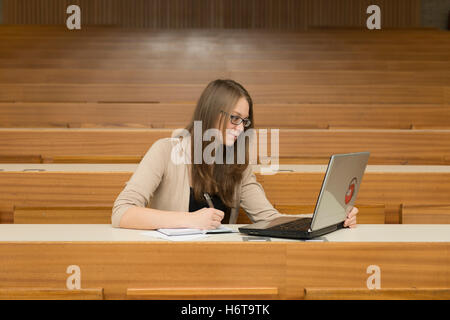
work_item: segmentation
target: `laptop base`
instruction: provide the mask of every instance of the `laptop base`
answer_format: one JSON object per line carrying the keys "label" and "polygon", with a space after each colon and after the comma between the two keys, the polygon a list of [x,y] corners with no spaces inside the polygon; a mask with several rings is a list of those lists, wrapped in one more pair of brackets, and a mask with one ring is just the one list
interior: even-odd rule
{"label": "laptop base", "polygon": [[343,223],[341,223],[317,230],[309,232],[305,230],[306,231],[300,231],[298,230],[294,231],[290,231],[284,230],[282,231],[266,229],[258,229],[246,228],[247,226],[242,227],[238,228],[240,232],[250,235],[261,236],[265,236],[278,238],[301,239],[312,239],[338,230],[344,228]]}

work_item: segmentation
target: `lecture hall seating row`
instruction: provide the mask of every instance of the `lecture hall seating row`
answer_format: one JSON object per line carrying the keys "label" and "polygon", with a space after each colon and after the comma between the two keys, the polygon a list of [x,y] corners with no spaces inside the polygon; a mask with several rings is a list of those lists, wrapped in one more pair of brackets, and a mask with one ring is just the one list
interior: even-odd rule
{"label": "lecture hall seating row", "polygon": [[[271,104],[254,104],[254,124],[256,128],[327,129],[426,129],[450,129],[450,106],[446,104],[333,104],[292,104],[275,103]],[[175,128],[183,128],[192,116],[196,103],[123,103],[53,102],[0,102],[0,127],[5,128]]]}
{"label": "lecture hall seating row", "polygon": [[201,71],[174,71],[154,72],[146,70],[104,70],[100,71],[96,70],[48,69],[8,69],[8,72],[0,73],[0,84],[46,84],[57,83],[61,85],[71,85],[79,83],[88,84],[118,84],[137,85],[141,84],[156,85],[163,83],[171,85],[180,84],[203,85],[216,78],[235,79],[249,86],[268,85],[275,83],[279,85],[289,85],[294,83],[298,86],[330,86],[338,84],[342,86],[412,86],[435,87],[450,85],[450,75],[441,71],[402,72],[358,71],[342,71],[338,70],[328,71],[236,71],[221,72]]}
{"label": "lecture hall seating row", "polygon": [[[195,103],[205,83],[216,77],[232,77],[244,83],[257,103],[372,103],[437,104],[448,103],[449,40],[445,32],[433,30],[386,31],[380,34],[350,30],[297,32],[282,33],[276,32],[218,30],[212,31],[190,30],[165,31],[133,30],[120,30],[112,28],[88,28],[81,32],[68,34],[63,27],[43,27],[36,30],[24,27],[3,27],[0,31],[0,38],[4,39],[0,59],[0,68],[9,70],[0,76],[0,82],[4,84],[4,92],[0,91],[0,101],[68,102],[87,101],[126,102]],[[196,45],[196,50],[185,50],[192,44]],[[108,55],[106,62],[99,58]],[[200,59],[202,64],[194,63]]]}
{"label": "lecture hall seating row", "polygon": [[[311,300],[399,300],[447,300],[450,296],[450,289],[440,288],[424,288],[386,289],[373,290],[358,288],[304,288],[304,300]],[[275,299],[279,291],[275,288],[249,288],[245,289],[231,288],[204,289],[186,288],[166,288],[151,289],[135,288],[128,288],[126,291],[126,298],[130,300],[155,299],[159,300],[174,299],[198,298],[207,299],[228,299],[231,295],[235,300],[238,295],[242,299]],[[104,288],[71,290],[55,288],[0,288],[0,300],[105,300]]]}
{"label": "lecture hall seating row", "polygon": [[[450,223],[450,173],[446,168],[431,165],[448,165],[450,161],[450,40],[445,32],[426,30],[392,31],[377,33],[326,30],[304,33],[209,31],[158,32],[146,30],[119,31],[111,28],[93,28],[70,34],[60,27],[1,26],[0,34],[0,162],[31,163],[58,162],[115,163],[114,170],[103,168],[84,170],[51,169],[44,164],[41,169],[10,170],[0,164],[0,223],[110,223],[112,203],[133,171],[119,163],[137,163],[155,139],[170,135],[170,128],[184,127],[203,88],[214,77],[230,77],[242,82],[254,98],[256,126],[281,128],[281,163],[326,163],[331,153],[372,150],[371,164],[397,164],[388,168],[374,169],[369,165],[356,205],[360,208],[358,223]],[[0,264],[0,273],[7,274],[0,289],[0,299],[74,299],[231,298],[375,299],[406,298],[419,299],[448,299],[450,291],[445,287],[448,245],[444,244],[332,244],[323,248],[314,243],[283,247],[248,244],[204,245],[200,251],[193,244],[101,244],[0,244],[1,256],[23,256],[14,264]],[[270,201],[283,213],[311,212],[324,175],[321,170],[295,170],[274,175],[256,175]],[[373,290],[361,289],[366,280],[365,266],[375,262],[383,265],[383,282],[392,289]],[[75,260],[83,266],[83,290],[65,290],[66,266]],[[218,253],[222,278],[211,283],[203,275],[213,268],[210,252]],[[181,276],[173,257],[181,254],[189,260],[182,268],[187,276]],[[249,223],[248,219],[241,210],[238,223]],[[185,280],[172,283],[168,289],[165,278]],[[223,288],[230,283],[248,288]],[[399,269],[396,260],[410,262]],[[248,267],[236,269],[236,260]],[[197,50],[185,50],[191,44],[196,44]],[[132,265],[133,279],[127,279]],[[425,167],[414,167],[410,164],[430,165]],[[33,282],[34,288],[24,287]]]}
{"label": "lecture hall seating row", "polygon": [[[75,207],[65,206],[57,207],[14,206],[13,221],[16,224],[107,224],[111,223],[111,217],[112,207],[81,206]],[[406,205],[402,204],[399,219],[404,224],[450,224],[450,205]],[[372,204],[368,205],[356,203],[359,211],[358,216],[358,224],[384,224],[386,220],[386,206],[383,204]],[[314,212],[314,205],[280,205],[274,204],[274,207],[280,212],[284,214],[309,214]],[[252,222],[241,207],[236,224],[249,224]]]}
{"label": "lecture hall seating row", "polygon": [[[450,86],[444,86],[398,85],[394,86],[382,85],[348,85],[344,86],[330,85],[303,86],[295,84],[282,85],[276,84],[263,84],[261,85],[246,85],[246,89],[250,92],[255,104],[264,103],[277,103],[290,104],[297,103],[320,104],[338,103],[345,104],[386,104],[450,104]],[[94,102],[179,103],[193,102],[197,101],[206,84],[146,84],[60,84],[56,83],[28,84],[7,83],[1,85],[0,96],[0,102]]]}
{"label": "lecture hall seating row", "polygon": [[[450,163],[450,130],[400,130],[332,129],[280,129],[278,138],[279,150],[279,163],[298,163],[327,164],[331,154],[364,151],[371,151],[371,156],[368,164],[391,164],[446,165]],[[1,128],[0,133],[0,162],[6,163],[17,162],[92,162],[96,163],[139,162],[155,140],[172,136],[173,129],[109,129],[31,128]],[[267,137],[267,154],[258,154],[261,164],[271,157],[272,142],[277,143],[276,139],[269,130]],[[259,138],[264,132],[258,131]]]}
{"label": "lecture hall seating row", "polygon": [[[5,277],[0,290],[0,298],[33,299],[212,299],[384,299],[449,299],[449,289],[446,283],[448,260],[448,243],[370,243],[365,242],[347,243],[328,243],[272,242],[269,247],[264,243],[234,242],[203,242],[200,248],[196,242],[183,243],[157,242],[150,238],[146,241],[135,241],[71,242],[46,241],[32,242],[0,243],[0,256],[21,256],[15,264],[0,260],[0,274]],[[73,291],[65,289],[68,276],[66,270],[75,260],[81,268],[83,289]],[[382,290],[370,290],[366,288],[367,276],[366,267],[374,263],[382,266]],[[220,274],[220,277],[205,277],[205,274]],[[185,263],[179,264],[181,258]]]}
{"label": "lecture hall seating row", "polygon": [[[106,224],[111,223],[111,217],[112,207],[50,207],[14,206],[13,220],[15,224]],[[359,224],[385,224],[385,206],[381,204],[377,205],[358,205],[359,212],[358,221]],[[314,205],[275,205],[273,206],[280,212],[284,214],[299,214],[304,213],[306,214],[314,212]],[[246,214],[241,207],[236,224],[250,224],[252,222]],[[439,214],[439,209],[434,208],[436,213],[434,221],[443,221],[443,214]],[[424,214],[423,212],[418,215],[419,220]]]}
{"label": "lecture hall seating row", "polygon": [[[450,43],[446,33],[434,30],[389,31],[381,33],[370,33],[351,30],[318,30],[304,33],[209,31],[177,31],[119,30],[112,28],[88,28],[82,32],[67,34],[63,28],[53,27],[30,28],[19,26],[0,28],[0,71],[0,119],[0,163],[138,163],[155,139],[168,136],[174,127],[184,127],[205,84],[215,77],[231,77],[243,83],[254,98],[257,128],[280,127],[280,163],[326,164],[330,154],[371,150],[370,164],[423,165],[449,165],[450,91]],[[13,215],[43,207],[57,210],[74,206],[84,212],[85,206],[103,208],[106,217],[112,202],[127,179],[117,173],[92,172],[88,173],[58,172],[0,172],[3,178],[2,188],[11,183],[31,191],[25,199],[17,199],[7,191],[1,203],[1,222],[13,222]],[[445,173],[399,171],[367,174],[370,193],[361,192],[362,221],[394,223],[419,223],[426,216],[427,221],[447,221],[448,192]],[[286,212],[310,211],[318,188],[306,183],[313,175],[316,185],[321,181],[321,174],[291,172],[272,176],[257,176],[273,204]],[[67,203],[59,199],[58,190],[52,190],[54,201],[34,188],[41,188],[56,177],[55,184],[74,198]],[[118,179],[106,197],[97,189],[86,194],[86,188],[98,187],[101,180]],[[74,183],[76,173],[88,180]],[[191,44],[196,43],[197,50],[185,50]],[[300,197],[296,191],[301,189],[308,196]],[[404,191],[406,185],[414,190],[409,194]]]}
{"label": "lecture hall seating row", "polygon": [[[91,165],[82,165],[77,169],[64,169],[64,165],[51,169],[46,165],[39,169],[33,168],[23,171],[26,165],[19,169],[10,169],[4,164],[5,171],[0,171],[0,222],[5,223],[14,223],[14,214],[27,216],[30,210],[41,219],[59,214],[61,208],[67,209],[67,218],[77,215],[94,219],[90,210],[98,210],[104,214],[96,223],[102,222],[110,216],[112,204],[130,177],[134,169],[126,165],[114,165],[114,168],[98,166],[88,170]],[[357,205],[362,205],[361,223],[447,223],[449,218],[448,212],[450,188],[450,172],[444,167],[386,166],[369,166],[365,175],[358,198]],[[325,168],[316,168],[309,166],[303,166],[295,171],[282,171],[273,175],[263,175],[256,172],[257,179],[261,183],[270,202],[281,211],[287,213],[312,212],[323,178]],[[246,223],[245,215],[241,215],[241,222]],[[50,210],[42,211],[42,207]]]}

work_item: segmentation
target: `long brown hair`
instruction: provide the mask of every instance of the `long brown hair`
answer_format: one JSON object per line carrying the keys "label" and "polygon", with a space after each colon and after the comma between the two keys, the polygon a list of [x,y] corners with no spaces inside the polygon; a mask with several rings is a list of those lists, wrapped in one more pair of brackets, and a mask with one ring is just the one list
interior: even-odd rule
{"label": "long brown hair", "polygon": [[[225,160],[221,163],[206,164],[202,160],[200,164],[194,164],[194,121],[201,121],[202,125],[202,138],[204,132],[209,129],[222,129],[222,140],[226,137],[225,131],[227,122],[230,120],[229,116],[240,98],[245,98],[249,106],[249,120],[252,122],[248,128],[244,127],[244,131],[254,127],[253,114],[253,102],[247,90],[240,84],[232,80],[223,80],[219,79],[209,83],[201,95],[199,99],[191,121],[186,128],[190,133],[191,137],[191,168],[192,186],[195,199],[200,202],[203,198],[203,193],[217,194],[228,208],[236,206],[233,201],[236,188],[242,179],[242,175],[249,163],[249,141],[245,138],[245,163],[240,164],[234,162],[228,165]],[[235,141],[233,147],[234,159],[237,159],[237,141]],[[202,140],[202,155],[205,148],[210,142]],[[224,150],[223,155],[225,156],[227,147],[223,145]],[[219,128],[216,127],[219,122]]]}

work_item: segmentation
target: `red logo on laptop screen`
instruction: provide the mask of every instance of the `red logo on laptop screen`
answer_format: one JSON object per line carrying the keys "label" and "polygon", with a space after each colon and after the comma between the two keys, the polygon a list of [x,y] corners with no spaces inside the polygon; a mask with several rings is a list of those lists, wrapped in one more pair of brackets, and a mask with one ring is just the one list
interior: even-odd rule
{"label": "red logo on laptop screen", "polygon": [[345,195],[345,204],[348,204],[351,200],[355,192],[356,187],[357,183],[357,180],[355,176],[351,181],[349,185],[348,189]]}

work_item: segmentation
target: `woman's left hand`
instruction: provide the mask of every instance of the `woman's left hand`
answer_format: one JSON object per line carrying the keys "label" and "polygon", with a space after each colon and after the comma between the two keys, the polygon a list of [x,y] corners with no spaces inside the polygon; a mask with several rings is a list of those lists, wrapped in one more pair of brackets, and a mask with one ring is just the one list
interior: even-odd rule
{"label": "woman's left hand", "polygon": [[356,221],[356,216],[359,211],[356,207],[353,207],[351,211],[349,212],[345,221],[344,222],[344,227],[346,227],[353,228],[357,226]]}

